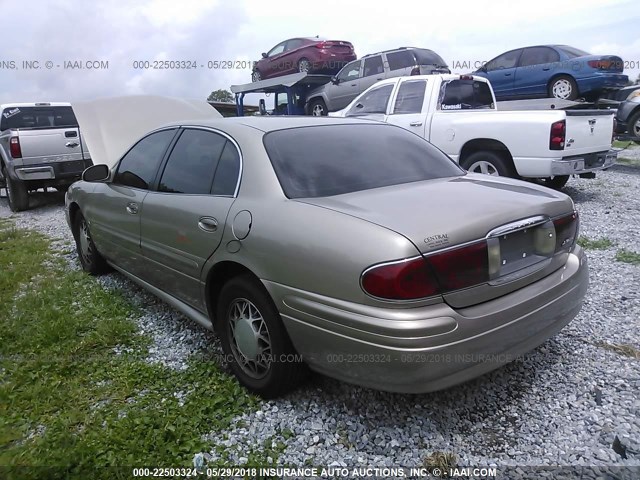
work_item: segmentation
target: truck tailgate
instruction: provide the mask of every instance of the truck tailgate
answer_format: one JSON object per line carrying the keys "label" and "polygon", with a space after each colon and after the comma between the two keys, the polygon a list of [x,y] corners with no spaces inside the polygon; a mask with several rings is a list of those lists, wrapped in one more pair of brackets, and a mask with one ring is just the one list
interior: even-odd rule
{"label": "truck tailgate", "polygon": [[46,163],[74,161],[83,160],[83,152],[78,127],[61,127],[63,128],[29,129],[19,129],[19,135],[20,145],[22,153],[23,165],[34,165]]}
{"label": "truck tailgate", "polygon": [[611,149],[613,129],[614,114],[610,111],[604,110],[566,110],[566,129],[565,152],[569,155],[581,155],[590,153],[607,151]]}

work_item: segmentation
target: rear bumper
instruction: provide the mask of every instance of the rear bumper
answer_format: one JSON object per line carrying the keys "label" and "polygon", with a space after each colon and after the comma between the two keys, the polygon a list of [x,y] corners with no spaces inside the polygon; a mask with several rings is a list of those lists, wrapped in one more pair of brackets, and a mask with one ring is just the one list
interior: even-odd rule
{"label": "rear bumper", "polygon": [[24,166],[15,166],[14,171],[17,178],[24,181],[36,180],[75,180],[80,178],[85,169],[92,165],[91,159],[62,162],[57,162],[45,164]]}
{"label": "rear bumper", "polygon": [[268,282],[264,283],[276,301],[288,332],[297,350],[314,370],[344,381],[381,390],[409,393],[419,393],[443,389],[479,376],[513,360],[536,347],[555,334],[574,318],[580,310],[588,285],[588,269],[586,257],[580,247],[576,246],[563,267],[543,279],[502,297],[471,307],[455,310],[444,303],[409,309],[392,309],[368,307],[333,300]]}
{"label": "rear bumper", "polygon": [[627,75],[612,73],[595,73],[587,77],[576,78],[579,92],[582,93],[620,88],[626,86],[628,81],[628,77]]}
{"label": "rear bumper", "polygon": [[551,165],[551,176],[578,174],[596,171],[605,169],[615,165],[617,158],[617,152],[612,149],[607,152],[600,152],[583,156],[567,157],[560,160],[554,160]]}

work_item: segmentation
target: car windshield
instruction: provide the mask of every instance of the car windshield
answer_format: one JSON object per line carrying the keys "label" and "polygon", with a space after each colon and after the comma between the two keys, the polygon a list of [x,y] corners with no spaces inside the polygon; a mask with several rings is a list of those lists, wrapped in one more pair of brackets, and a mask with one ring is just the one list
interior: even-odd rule
{"label": "car windshield", "polygon": [[54,127],[77,127],[77,122],[71,106],[43,106],[41,107],[9,107],[4,109],[0,118],[0,130],[24,128],[35,128],[39,127],[43,128]]}
{"label": "car windshield", "polygon": [[573,58],[585,56],[589,56],[591,54],[589,53],[584,51],[573,47],[563,45],[558,47],[561,50],[570,58]]}
{"label": "car windshield", "polygon": [[334,125],[310,126],[274,131],[264,135],[264,145],[285,195],[289,198],[307,198],[331,196],[388,186],[434,179],[465,175],[464,171],[443,153],[424,139],[399,127],[381,124],[339,124]]}
{"label": "car windshield", "polygon": [[493,99],[489,85],[485,82],[474,80],[459,79],[457,80],[444,81],[441,87],[438,101],[438,105],[441,110],[456,110],[479,109],[494,109]]}

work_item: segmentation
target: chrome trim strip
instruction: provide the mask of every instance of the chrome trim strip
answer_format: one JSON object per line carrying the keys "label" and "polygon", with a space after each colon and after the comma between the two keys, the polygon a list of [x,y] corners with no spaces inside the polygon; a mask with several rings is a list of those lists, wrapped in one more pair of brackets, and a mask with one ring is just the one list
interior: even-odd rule
{"label": "chrome trim strip", "polygon": [[538,215],[513,222],[503,225],[492,230],[486,235],[487,239],[509,234],[518,231],[538,226],[545,223],[550,220],[550,218],[542,215]]}

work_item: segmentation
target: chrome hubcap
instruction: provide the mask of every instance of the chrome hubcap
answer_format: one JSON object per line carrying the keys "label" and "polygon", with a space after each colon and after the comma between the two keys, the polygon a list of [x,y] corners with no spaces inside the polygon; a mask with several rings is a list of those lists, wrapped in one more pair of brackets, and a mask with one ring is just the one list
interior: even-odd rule
{"label": "chrome hubcap", "polygon": [[636,137],[640,137],[640,119],[638,119],[632,127],[632,134]]}
{"label": "chrome hubcap", "polygon": [[310,65],[308,61],[301,61],[299,65],[299,72],[304,73],[308,72],[310,67]]}
{"label": "chrome hubcap", "polygon": [[234,357],[243,371],[248,375],[257,379],[264,377],[269,370],[272,352],[271,340],[267,325],[257,307],[247,299],[241,298],[233,301],[229,308],[228,323],[231,335],[231,347]]}
{"label": "chrome hubcap", "polygon": [[317,104],[313,106],[312,112],[313,116],[323,116],[324,110],[324,109],[322,106],[322,105]]}
{"label": "chrome hubcap", "polygon": [[85,220],[82,220],[80,227],[79,237],[80,247],[80,252],[85,264],[91,263],[91,256],[92,252],[91,243],[91,239],[87,224]]}
{"label": "chrome hubcap", "polygon": [[571,82],[565,79],[560,79],[553,84],[552,91],[554,97],[561,99],[566,99],[570,97],[572,92],[572,87]]}
{"label": "chrome hubcap", "polygon": [[499,173],[494,165],[486,161],[481,160],[473,163],[468,169],[469,172],[476,173],[480,173],[495,176],[499,176]]}

